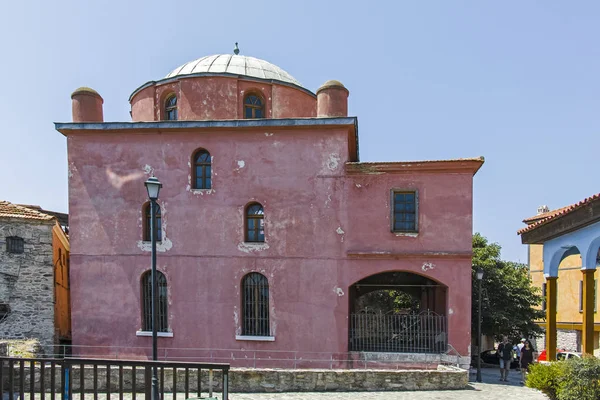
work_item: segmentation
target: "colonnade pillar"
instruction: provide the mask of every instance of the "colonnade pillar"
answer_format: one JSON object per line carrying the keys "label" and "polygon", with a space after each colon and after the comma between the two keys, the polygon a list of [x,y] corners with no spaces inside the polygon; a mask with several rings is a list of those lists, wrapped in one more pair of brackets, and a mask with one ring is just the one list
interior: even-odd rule
{"label": "colonnade pillar", "polygon": [[546,333],[545,331],[546,338],[545,342],[546,342],[547,361],[552,361],[556,360],[557,334],[557,277],[546,277]]}
{"label": "colonnade pillar", "polygon": [[584,353],[593,354],[594,348],[594,310],[595,306],[594,301],[594,277],[595,269],[582,269],[583,277],[583,313],[582,336],[582,352]]}

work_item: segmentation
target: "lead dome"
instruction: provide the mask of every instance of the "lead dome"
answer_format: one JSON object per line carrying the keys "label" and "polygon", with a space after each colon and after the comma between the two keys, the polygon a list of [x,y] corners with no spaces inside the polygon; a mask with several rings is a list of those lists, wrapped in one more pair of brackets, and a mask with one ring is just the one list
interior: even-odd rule
{"label": "lead dome", "polygon": [[165,78],[166,79],[187,75],[222,74],[242,75],[254,78],[273,80],[288,83],[302,87],[301,83],[283,69],[269,62],[254,57],[228,54],[219,54],[202,57],[182,65],[170,72]]}

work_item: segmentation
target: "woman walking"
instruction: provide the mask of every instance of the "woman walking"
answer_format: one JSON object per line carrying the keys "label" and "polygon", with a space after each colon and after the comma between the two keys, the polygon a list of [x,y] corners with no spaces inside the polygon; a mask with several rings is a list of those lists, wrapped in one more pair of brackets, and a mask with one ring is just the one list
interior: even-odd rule
{"label": "woman walking", "polygon": [[533,350],[529,341],[526,341],[524,346],[521,350],[520,363],[521,372],[522,376],[521,384],[524,384],[529,365],[533,362]]}

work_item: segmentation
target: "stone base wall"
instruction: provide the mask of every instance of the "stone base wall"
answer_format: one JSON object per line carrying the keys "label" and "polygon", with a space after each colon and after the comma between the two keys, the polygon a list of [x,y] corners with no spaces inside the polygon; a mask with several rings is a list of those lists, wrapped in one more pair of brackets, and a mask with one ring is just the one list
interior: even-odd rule
{"label": "stone base wall", "polygon": [[[562,349],[573,352],[581,352],[581,331],[573,330],[569,330],[557,329],[557,348]],[[535,347],[540,353],[545,347],[545,335],[535,338]]]}
{"label": "stone base wall", "polygon": [[[52,246],[52,229],[55,221],[43,221],[16,219],[1,219],[0,227],[0,303],[9,304],[10,312],[0,320],[0,339],[37,339],[41,344],[46,354],[52,354],[55,330],[54,325],[54,272],[52,260],[53,251]],[[6,252],[6,239],[9,235],[24,238],[24,252],[20,254]]]}
{"label": "stone base wall", "polygon": [[[431,370],[330,370],[242,369],[232,369],[229,373],[229,392],[247,393],[260,392],[304,392],[327,391],[383,391],[424,390],[458,390],[466,388],[468,384],[468,371],[454,367],[441,366]],[[136,381],[136,392],[144,392],[146,380],[144,368],[137,368],[135,380],[132,379],[132,369],[126,366],[123,370],[123,392],[132,392],[132,382]],[[94,386],[94,369],[87,366],[84,370],[84,391],[89,392]],[[101,393],[106,391],[106,367],[97,367],[97,388]],[[110,384],[112,393],[119,392],[119,367],[111,367]],[[164,369],[164,386],[165,392],[173,393],[173,369]],[[74,365],[71,372],[72,390],[77,393],[80,389],[80,368]],[[179,369],[175,379],[177,392],[185,392],[185,377],[184,370]],[[220,371],[214,370],[212,385],[215,391],[222,391],[222,377]],[[201,377],[202,392],[208,391],[209,383],[209,370],[202,370]],[[192,370],[189,382],[189,392],[197,392],[196,370]],[[30,379],[30,370],[28,362],[24,372],[24,383],[25,391],[29,391]],[[51,370],[47,367],[44,372],[45,390],[49,391]],[[40,389],[39,366],[34,373],[34,389],[37,393]],[[55,370],[56,393],[60,391],[61,372],[59,366]],[[17,363],[14,370],[14,387],[19,388],[19,368]],[[5,369],[3,386],[6,390],[8,383],[8,372]]]}

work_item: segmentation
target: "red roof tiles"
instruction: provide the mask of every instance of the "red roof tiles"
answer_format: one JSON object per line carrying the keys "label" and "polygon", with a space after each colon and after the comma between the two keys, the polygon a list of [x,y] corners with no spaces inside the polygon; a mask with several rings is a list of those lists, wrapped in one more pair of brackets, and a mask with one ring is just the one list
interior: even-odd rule
{"label": "red roof tiles", "polygon": [[541,219],[517,231],[518,236],[523,233],[528,232],[538,227],[556,219],[572,212],[588,204],[595,200],[600,199],[600,192],[579,202],[566,207],[560,208],[540,215],[535,217],[527,218],[524,222],[536,221],[536,217],[542,216],[545,214],[549,214]]}
{"label": "red roof tiles", "polygon": [[30,219],[34,220],[47,221],[54,219],[55,217],[51,215],[45,214],[36,210],[19,205],[13,204],[7,201],[0,201],[0,217],[11,218]]}

